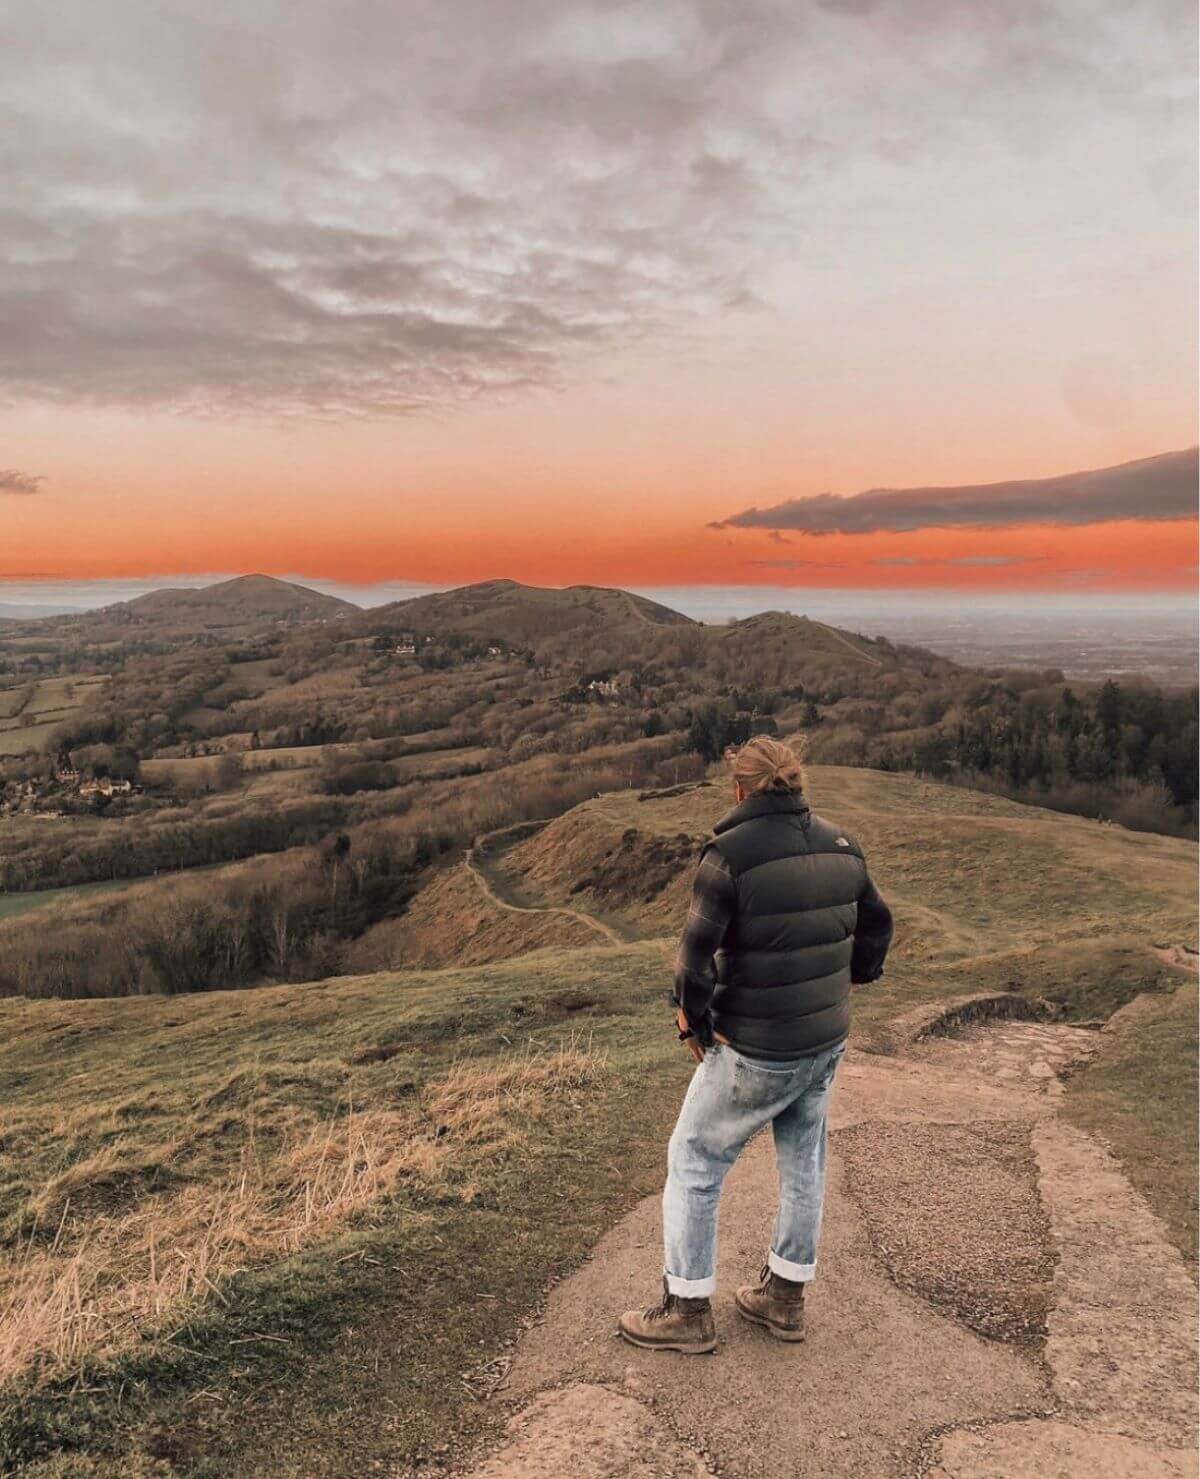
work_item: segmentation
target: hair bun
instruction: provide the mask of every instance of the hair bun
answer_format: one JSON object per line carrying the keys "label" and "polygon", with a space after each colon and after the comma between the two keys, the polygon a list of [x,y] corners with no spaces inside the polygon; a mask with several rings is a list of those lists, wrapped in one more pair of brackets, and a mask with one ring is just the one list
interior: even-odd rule
{"label": "hair bun", "polygon": [[[796,749],[769,736],[758,736],[743,744],[731,757],[733,777],[748,795],[767,793],[797,793],[803,791],[804,773],[801,759]],[[798,737],[798,748],[803,749],[804,737]]]}

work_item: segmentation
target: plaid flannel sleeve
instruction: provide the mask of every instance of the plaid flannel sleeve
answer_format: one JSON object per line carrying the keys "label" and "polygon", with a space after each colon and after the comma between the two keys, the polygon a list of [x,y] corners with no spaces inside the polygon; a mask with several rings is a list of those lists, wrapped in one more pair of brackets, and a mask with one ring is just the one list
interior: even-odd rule
{"label": "plaid flannel sleeve", "polygon": [[690,1026],[703,1046],[711,1045],[713,1038],[711,1002],[715,984],[714,955],[724,939],[736,907],[736,886],[727,862],[715,849],[709,849],[702,857],[694,881],[688,917],[677,953],[673,999],[683,1010]]}

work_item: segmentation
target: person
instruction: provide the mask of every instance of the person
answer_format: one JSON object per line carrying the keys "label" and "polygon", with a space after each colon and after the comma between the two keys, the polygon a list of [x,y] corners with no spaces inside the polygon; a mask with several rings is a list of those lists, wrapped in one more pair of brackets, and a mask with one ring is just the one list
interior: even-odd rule
{"label": "person", "polygon": [[717,824],[701,855],[676,965],[674,996],[679,1034],[698,1060],[670,1143],[663,1203],[664,1264],[663,1297],[658,1305],[621,1315],[618,1333],[636,1346],[690,1353],[710,1352],[717,1345],[711,1302],[715,1284],[718,1203],[724,1177],[749,1139],[768,1123],[772,1126],[781,1192],[773,1237],[759,1281],[735,1291],[737,1312],[784,1342],[804,1339],[804,1287],[815,1275],[825,1179],[827,1103],[850,1027],[850,988],[879,978],[893,933],[892,915],[870,877],[862,850],[849,833],[812,812],[804,795],[802,764],[794,748],[762,735],[730,754],[735,805]]}

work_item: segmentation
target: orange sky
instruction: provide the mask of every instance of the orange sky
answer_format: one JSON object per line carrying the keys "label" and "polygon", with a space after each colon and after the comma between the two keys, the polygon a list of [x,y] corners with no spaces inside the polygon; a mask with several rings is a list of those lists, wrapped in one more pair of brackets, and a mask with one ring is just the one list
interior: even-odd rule
{"label": "orange sky", "polygon": [[1195,17],[1184,7],[1040,7],[1016,21],[1005,7],[758,3],[499,6],[487,0],[429,0],[372,9],[353,27],[321,0],[295,0],[275,17],[236,7],[216,25],[201,0],[181,0],[161,25],[133,0],[110,0],[101,29],[83,12],[57,17],[53,47],[45,45],[45,6],[18,0],[7,139],[13,167],[0,260],[0,581],[261,572],[337,580],[451,583],[501,575],[544,583],[1183,591],[1196,586],[1195,522],[943,529],[849,537],[707,527],[749,508],[878,488],[944,487],[1062,476],[1196,444]]}
{"label": "orange sky", "polygon": [[915,391],[906,418],[896,413],[869,443],[850,438],[836,416],[794,418],[768,397],[759,398],[753,419],[718,403],[727,397],[693,381],[694,415],[672,403],[674,397],[594,387],[487,411],[418,421],[293,428],[242,421],[223,426],[77,412],[66,444],[61,412],[26,414],[22,431],[31,467],[55,469],[36,496],[0,500],[4,531],[0,577],[93,578],[258,571],[360,582],[409,579],[442,585],[504,575],[536,583],[701,584],[892,588],[1186,590],[1196,585],[1195,523],[1112,522],[1081,527],[1038,525],[824,536],[706,527],[742,509],[828,491],[1044,476],[1148,455],[1187,442],[1186,417],[1166,416],[1160,434],[1141,424],[1117,433],[1046,417],[1039,430],[1044,443],[986,445],[990,418],[963,411],[955,436],[940,435]]}
{"label": "orange sky", "polygon": [[542,532],[499,521],[407,521],[402,514],[372,522],[369,536],[320,511],[290,526],[273,527],[270,514],[254,514],[214,524],[200,518],[176,519],[145,526],[136,543],[89,523],[64,527],[39,519],[43,530],[17,534],[0,578],[90,578],[237,571],[308,575],[364,584],[393,578],[448,584],[504,575],[537,584],[602,583],[642,586],[699,584],[895,588],[1186,590],[1196,586],[1196,526],[1193,520],[1149,524],[1127,521],[1080,528],[1019,525],[996,531],[926,530],[908,534],[789,536],[783,545],[759,531],[643,528],[610,529],[566,521]]}

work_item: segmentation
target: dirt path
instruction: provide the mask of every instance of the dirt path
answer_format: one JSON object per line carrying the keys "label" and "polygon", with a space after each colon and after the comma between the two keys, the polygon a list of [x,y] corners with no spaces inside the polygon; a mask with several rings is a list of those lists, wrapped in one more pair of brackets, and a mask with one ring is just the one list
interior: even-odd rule
{"label": "dirt path", "polygon": [[871,665],[882,666],[882,660],[861,650],[840,631],[824,623],[813,620],[813,624],[818,626],[839,641],[861,659]]}
{"label": "dirt path", "polygon": [[1195,974],[1200,974],[1200,955],[1192,946],[1180,945],[1155,947],[1155,952],[1166,964],[1177,966],[1190,971]]}
{"label": "dirt path", "polygon": [[629,942],[616,929],[587,912],[564,906],[548,906],[521,904],[509,896],[503,879],[489,863],[486,850],[503,832],[519,830],[508,828],[481,838],[467,853],[464,861],[467,869],[490,902],[499,909],[519,913],[559,916],[575,920],[601,935],[608,943],[619,946]]}
{"label": "dirt path", "polygon": [[613,1336],[614,1315],[627,1306],[653,1302],[660,1281],[659,1198],[648,1198],[612,1229],[582,1268],[552,1291],[543,1319],[520,1340],[501,1399],[515,1407],[506,1444],[470,1471],[470,1479],[670,1479],[936,1475],[940,1479],[1079,1479],[1195,1475],[1194,1283],[1160,1224],[1100,1145],[1057,1119],[1058,1085],[1089,1050],[1095,1034],[1040,1023],[1006,1022],[920,1043],[898,1058],[850,1052],[839,1075],[832,1116],[829,1189],[820,1274],[810,1293],[810,1334],[802,1347],[781,1346],[735,1316],[732,1289],[762,1263],[776,1196],[770,1137],[752,1143],[730,1175],[723,1201],[716,1309],[720,1345],[714,1357],[689,1358],[632,1350]]}
{"label": "dirt path", "polygon": [[640,623],[650,626],[659,626],[664,624],[652,620],[638,605],[632,595],[628,592],[623,591],[622,594],[633,618]]}

